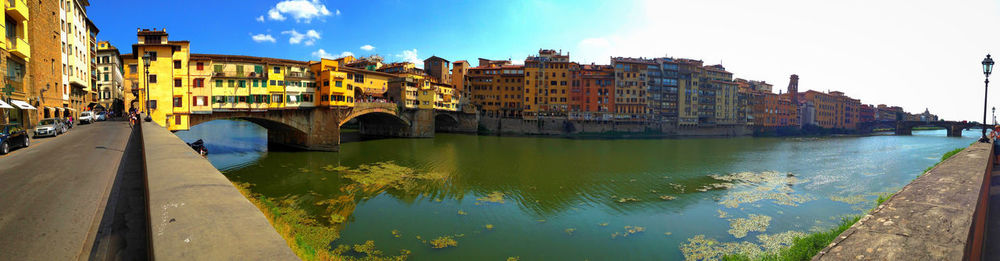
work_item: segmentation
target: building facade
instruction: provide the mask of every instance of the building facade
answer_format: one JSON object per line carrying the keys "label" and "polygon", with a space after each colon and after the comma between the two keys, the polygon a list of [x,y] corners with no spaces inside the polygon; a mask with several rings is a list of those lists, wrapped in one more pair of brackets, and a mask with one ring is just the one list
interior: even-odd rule
{"label": "building facade", "polygon": [[31,51],[31,33],[29,28],[33,25],[30,20],[30,9],[26,0],[12,0],[4,2],[5,10],[4,15],[5,25],[1,30],[5,34],[4,43],[0,51],[0,67],[6,70],[5,76],[0,82],[0,98],[4,103],[0,108],[0,124],[13,124],[25,129],[32,127],[38,119],[36,107],[38,103],[38,93],[31,83],[33,80],[30,75]]}
{"label": "building facade", "polygon": [[92,102],[96,96],[96,89],[92,88],[92,83],[95,79],[92,74],[95,69],[95,61],[91,55],[96,47],[92,40],[96,37],[96,33],[91,30],[96,28],[87,17],[86,9],[89,5],[89,0],[73,0],[69,1],[59,1],[60,7],[59,15],[61,22],[60,28],[62,72],[62,104],[53,108],[60,117],[78,117],[80,112]]}
{"label": "building facade", "polygon": [[120,112],[125,109],[124,103],[125,99],[124,95],[125,91],[123,84],[123,79],[121,55],[118,49],[105,40],[98,43],[98,50],[95,57],[98,71],[94,74],[96,78],[96,82],[94,86],[97,88],[98,104],[105,109]]}

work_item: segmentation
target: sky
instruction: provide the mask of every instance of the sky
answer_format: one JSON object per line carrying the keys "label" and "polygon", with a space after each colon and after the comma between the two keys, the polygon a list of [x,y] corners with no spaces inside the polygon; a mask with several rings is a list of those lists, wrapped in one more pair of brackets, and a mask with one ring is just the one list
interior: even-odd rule
{"label": "sky", "polygon": [[[434,55],[453,61],[468,60],[475,66],[477,58],[510,59],[516,64],[543,48],[568,52],[573,62],[608,64],[611,56],[694,58],[709,64],[722,64],[738,78],[767,81],[783,91],[791,74],[800,75],[799,90],[840,91],[867,104],[896,105],[916,114],[926,109],[946,120],[982,120],[984,87],[981,62],[990,51],[1000,54],[1000,0],[927,1],[923,0],[754,1],[738,0],[634,0],[597,1],[593,0],[542,1],[496,0],[389,1],[277,0],[182,0],[160,1],[102,0],[92,1],[87,14],[100,30],[98,37],[126,51],[136,40],[136,28],[166,28],[171,40],[190,40],[193,53],[232,54],[315,61],[320,57],[381,55],[387,61],[410,61],[422,66],[422,60]],[[1000,81],[996,81],[987,106],[1000,106]]]}

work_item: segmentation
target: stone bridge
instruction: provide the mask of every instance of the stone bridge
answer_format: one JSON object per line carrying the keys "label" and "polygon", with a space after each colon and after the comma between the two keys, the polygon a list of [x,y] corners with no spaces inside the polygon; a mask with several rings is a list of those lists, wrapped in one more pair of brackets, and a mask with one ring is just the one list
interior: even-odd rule
{"label": "stone bridge", "polygon": [[962,137],[962,131],[977,126],[976,124],[965,122],[943,121],[878,121],[874,122],[859,123],[857,129],[865,133],[869,133],[877,129],[893,129],[896,135],[912,135],[913,128],[918,127],[941,127],[946,129],[948,137]]}
{"label": "stone bridge", "polygon": [[339,150],[340,138],[340,127],[352,121],[357,123],[361,135],[397,137],[433,137],[436,131],[457,132],[476,132],[478,116],[474,113],[432,110],[426,109],[403,109],[395,103],[371,102],[359,102],[350,108],[322,107],[259,111],[242,110],[224,111],[214,111],[209,114],[194,114],[190,116],[192,126],[218,119],[239,119],[252,122],[267,129],[269,143],[278,144],[308,150],[333,151]]}

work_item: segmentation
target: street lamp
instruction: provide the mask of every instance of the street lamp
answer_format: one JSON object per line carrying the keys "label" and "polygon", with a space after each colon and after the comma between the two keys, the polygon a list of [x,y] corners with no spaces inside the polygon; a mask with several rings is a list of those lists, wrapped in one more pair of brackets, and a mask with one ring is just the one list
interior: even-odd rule
{"label": "street lamp", "polygon": [[997,125],[995,113],[996,109],[996,107],[992,107],[992,112],[993,122],[994,124],[992,125],[996,126]]}
{"label": "street lamp", "polygon": [[143,64],[144,62],[145,76],[145,96],[146,103],[144,107],[146,108],[146,117],[143,119],[147,122],[151,122],[152,119],[150,115],[149,106],[150,106],[149,97],[148,97],[150,93],[149,88],[149,70],[150,62],[151,58],[149,53],[147,53],[142,56]]}
{"label": "street lamp", "polygon": [[989,54],[988,54],[984,60],[982,61],[983,69],[986,79],[985,78],[984,108],[983,125],[982,136],[979,142],[989,142],[989,140],[986,136],[986,113],[988,93],[988,84],[989,82],[988,77],[990,76],[994,62]]}

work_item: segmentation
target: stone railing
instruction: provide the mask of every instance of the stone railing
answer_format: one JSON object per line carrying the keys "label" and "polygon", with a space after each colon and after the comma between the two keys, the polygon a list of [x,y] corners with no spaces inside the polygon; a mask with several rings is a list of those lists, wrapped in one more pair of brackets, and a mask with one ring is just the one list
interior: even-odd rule
{"label": "stone railing", "polygon": [[164,128],[154,123],[142,123],[141,137],[146,180],[149,215],[150,259],[157,260],[298,260],[283,238],[276,232],[262,212],[244,197],[235,186],[203,157],[194,152],[187,144]]}
{"label": "stone railing", "polygon": [[992,170],[992,148],[990,144],[977,142],[932,169],[909,184],[837,237],[833,242],[812,259],[815,260],[980,260],[982,255],[989,196],[989,177]]}

